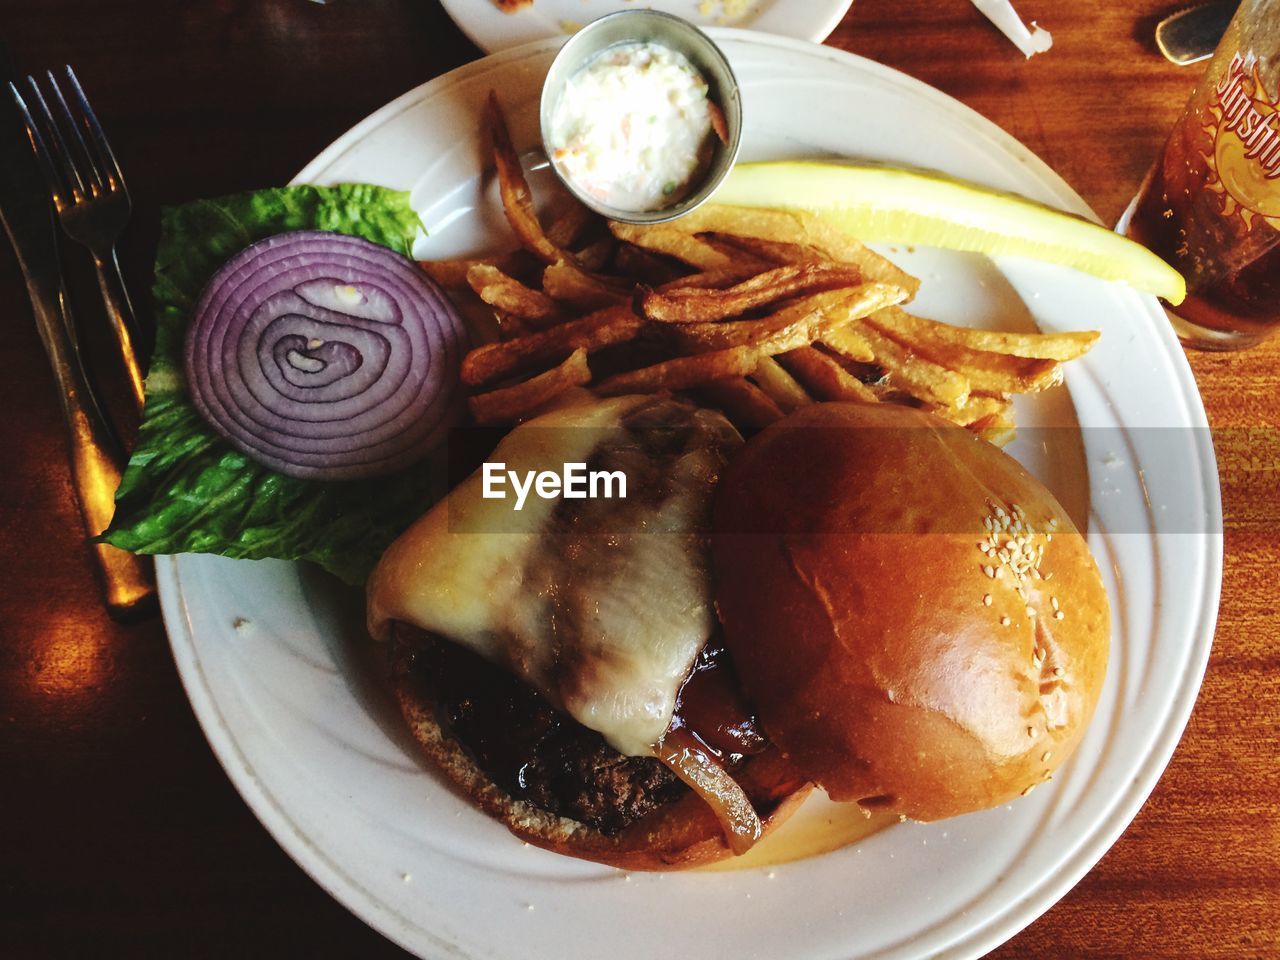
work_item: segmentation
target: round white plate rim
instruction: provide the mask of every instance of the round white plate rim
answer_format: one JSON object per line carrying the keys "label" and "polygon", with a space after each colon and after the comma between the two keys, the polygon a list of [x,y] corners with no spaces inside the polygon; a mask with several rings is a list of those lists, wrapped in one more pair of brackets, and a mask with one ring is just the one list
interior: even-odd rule
{"label": "round white plate rim", "polygon": [[[489,54],[516,48],[527,42],[557,37],[564,39],[568,34],[561,30],[540,34],[523,28],[542,23],[544,14],[537,6],[504,14],[489,0],[442,0],[443,9],[470,41]],[[735,19],[735,26],[820,43],[828,37],[851,7],[853,0],[785,0],[771,0],[760,13],[749,11]],[[687,0],[687,8],[667,3],[668,11],[709,29],[711,25],[708,21],[715,18],[700,13],[694,0]],[[634,3],[611,3],[612,10],[589,10],[583,6],[574,11],[588,21],[615,11],[637,8]]]}
{"label": "round white plate rim", "polygon": [[[1222,566],[1222,537],[1205,536],[1204,573],[1197,622],[1188,632],[1196,652],[1166,715],[1166,722],[1127,789],[1113,800],[1114,814],[1100,831],[1078,843],[1070,857],[1031,894],[947,946],[947,955],[975,956],[1003,942],[1042,913],[1075,884],[1118,838],[1151,792],[1173,752],[1192,709],[1207,662],[1216,619]],[[181,557],[163,558],[157,567],[164,616],[182,681],[212,748],[240,792],[275,839],[328,892],[376,928],[409,948],[400,928],[403,919],[386,908],[338,864],[313,845],[262,784],[234,740],[205,681],[193,644],[194,628],[187,618],[180,577]],[[851,63],[858,69],[882,74],[928,98],[965,112],[977,131],[1033,168],[1058,193],[1064,207],[1089,212],[1082,200],[1041,161],[997,127],[936,90],[880,65],[830,48],[815,48],[810,43],[734,30],[713,31],[746,42],[795,48]],[[1152,298],[1143,298],[1148,311],[1159,317],[1159,342],[1171,363],[1189,423],[1197,431],[1201,489],[1211,531],[1221,530],[1221,506],[1214,455],[1207,436],[1207,420],[1188,363]],[[474,71],[554,45],[542,40],[476,62],[414,89],[371,115],[341,137],[302,170],[294,182],[313,179],[371,131],[412,106],[427,94],[464,80]],[[445,952],[450,945],[438,940]]]}

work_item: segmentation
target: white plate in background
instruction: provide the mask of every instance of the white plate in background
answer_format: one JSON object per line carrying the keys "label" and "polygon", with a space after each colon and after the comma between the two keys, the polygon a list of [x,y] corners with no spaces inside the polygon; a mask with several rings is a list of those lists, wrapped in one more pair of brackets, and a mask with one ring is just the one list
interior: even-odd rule
{"label": "white plate in background", "polygon": [[646,3],[627,0],[537,0],[511,13],[504,13],[493,0],[441,0],[446,12],[472,41],[488,53],[504,50],[532,41],[553,37],[565,37],[578,27],[610,13],[622,10],[649,8],[672,14],[705,28],[723,26],[756,30],[820,43],[830,34],[851,6],[852,0],[650,0]]}
{"label": "white plate in background", "polygon": [[[1019,424],[1068,428],[1025,437],[1011,450],[1086,520],[1113,606],[1113,659],[1098,712],[1079,752],[1046,787],[1010,806],[931,825],[900,824],[845,850],[773,868],[723,873],[629,874],[526,847],[460,797],[419,760],[377,680],[357,596],[343,596],[326,577],[301,565],[192,556],[162,558],[158,568],[165,619],[183,682],[211,744],[239,791],[277,840],[313,878],[373,927],[422,957],[504,960],[651,960],[652,956],[825,959],[979,957],[1044,912],[1090,868],[1126,827],[1160,776],[1189,715],[1209,653],[1221,576],[1221,519],[1216,470],[1200,399],[1180,348],[1154,298],[1062,268],[1025,261],[923,250],[892,254],[924,280],[913,309],[941,319],[989,327],[1056,330],[1095,327],[1104,333],[1094,352],[1068,366],[1067,387],[1019,401]],[[829,48],[757,33],[718,31],[744,91],[744,159],[834,154],[932,167],[1088,215],[1081,198],[1026,149],[958,102],[895,71]],[[490,88],[499,89],[521,148],[536,143],[538,88],[559,41],[551,40],[474,62],[400,97],[344,135],[298,176],[305,182],[369,181],[409,190],[430,231],[418,255],[440,256],[511,243],[490,178],[481,177],[480,107]]]}

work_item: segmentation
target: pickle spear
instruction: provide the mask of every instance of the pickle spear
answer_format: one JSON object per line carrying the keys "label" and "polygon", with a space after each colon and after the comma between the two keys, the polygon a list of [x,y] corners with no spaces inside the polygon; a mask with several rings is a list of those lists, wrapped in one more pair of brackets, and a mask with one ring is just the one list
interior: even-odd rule
{"label": "pickle spear", "polygon": [[1185,280],[1174,268],[1144,247],[1097,224],[1028,199],[927,172],[872,165],[859,165],[811,161],[785,161],[738,164],[714,196],[717,203],[759,207],[802,209],[818,214],[862,241],[925,245],[987,254],[1022,256],[1071,267],[1103,279],[1122,281],[1175,305],[1185,299]]}

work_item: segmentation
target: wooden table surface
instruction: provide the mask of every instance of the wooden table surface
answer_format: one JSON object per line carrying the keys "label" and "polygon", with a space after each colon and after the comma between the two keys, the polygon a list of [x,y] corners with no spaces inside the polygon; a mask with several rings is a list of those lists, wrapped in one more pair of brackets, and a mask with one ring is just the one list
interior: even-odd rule
{"label": "wooden table surface", "polygon": [[[0,887],[0,957],[390,957],[404,954],[334,902],[277,847],[232,788],[205,742],[182,691],[159,620],[120,627],[100,609],[67,478],[61,420],[15,260],[0,247],[0,294],[6,332],[0,343]],[[1212,660],[1187,733],[1151,799],[1112,850],[1058,905],[992,956],[1004,958],[1227,958],[1280,956],[1280,661],[1275,579],[1280,540],[1276,428],[1280,423],[1280,340],[1241,355],[1190,355],[1219,446],[1227,530],[1221,613]],[[24,73],[71,61],[92,97],[129,178],[136,205],[123,256],[136,291],[147,289],[160,205],[285,181],[340,133],[388,99],[480,55],[432,0],[338,0],[326,6],[299,0],[39,0],[0,0],[0,33]],[[1180,0],[1018,0],[1019,11],[1054,31],[1053,51],[1027,62],[964,0],[858,0],[828,42],[904,71],[962,100],[1004,128],[1057,170],[1108,223],[1119,215],[1197,79],[1197,68],[1176,68],[1156,56],[1151,29]],[[78,261],[71,277],[83,317],[95,317],[92,283]]]}

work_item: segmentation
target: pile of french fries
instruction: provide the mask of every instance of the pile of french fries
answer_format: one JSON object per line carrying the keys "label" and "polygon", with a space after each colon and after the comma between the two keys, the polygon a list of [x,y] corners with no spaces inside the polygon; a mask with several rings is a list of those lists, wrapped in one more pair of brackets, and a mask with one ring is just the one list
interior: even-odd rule
{"label": "pile of french fries", "polygon": [[541,223],[497,99],[491,95],[487,115],[502,204],[520,248],[494,257],[423,262],[423,268],[447,289],[473,292],[493,312],[494,339],[467,354],[460,375],[471,390],[471,415],[480,424],[516,423],[585,388],[601,396],[665,391],[685,394],[721,410],[742,429],[757,429],[808,403],[828,400],[901,403],[930,410],[1000,445],[1014,437],[1012,395],[1043,390],[1060,382],[1062,363],[1087,353],[1098,333],[1023,334],[956,327],[911,315],[900,307],[916,294],[920,281],[816,216],[793,212],[708,204],[674,221],[649,227],[604,221],[578,204]]}

